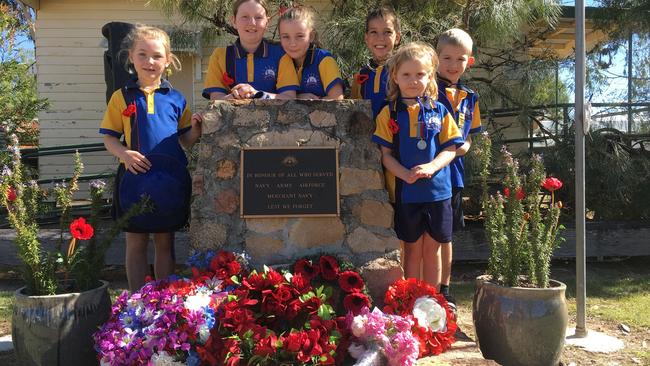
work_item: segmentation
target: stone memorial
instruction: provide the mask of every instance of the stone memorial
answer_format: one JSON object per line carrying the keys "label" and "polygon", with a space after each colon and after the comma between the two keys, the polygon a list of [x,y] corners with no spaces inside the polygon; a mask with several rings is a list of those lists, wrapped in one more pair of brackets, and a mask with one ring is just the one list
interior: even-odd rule
{"label": "stone memorial", "polygon": [[[322,101],[243,100],[243,101],[214,101],[204,113],[203,134],[198,149],[198,156],[193,174],[193,196],[190,231],[191,247],[198,250],[221,248],[239,252],[245,251],[249,255],[253,266],[289,264],[302,257],[321,254],[333,254],[354,264],[366,280],[376,304],[381,304],[383,294],[390,283],[403,275],[399,262],[399,243],[392,229],[393,210],[384,187],[379,148],[370,140],[374,129],[369,102],[356,100]],[[242,185],[247,177],[242,177],[242,153],[259,149],[271,151],[284,148],[294,154],[286,154],[285,165],[292,165],[297,154],[309,154],[309,150],[321,148],[335,150],[338,161],[338,194],[337,213],[322,216],[302,214],[298,211],[282,212],[261,217],[242,215]],[[287,181],[286,172],[279,177],[270,163],[262,162],[270,166],[267,173],[257,168],[258,178],[266,175],[267,181],[255,180],[254,172],[247,174],[250,184],[258,184],[257,190],[269,189],[265,184],[276,186],[296,185],[332,185],[321,180]],[[271,190],[262,198],[257,198],[264,207],[277,208],[264,199],[282,199],[277,203],[302,207],[310,202],[299,201],[296,192],[283,194]],[[312,175],[331,175],[332,169],[313,164],[313,169],[301,168]],[[299,161],[319,161],[315,154],[311,160],[300,156]],[[303,194],[302,198],[315,194],[313,190]],[[255,154],[246,158],[255,160]]]}

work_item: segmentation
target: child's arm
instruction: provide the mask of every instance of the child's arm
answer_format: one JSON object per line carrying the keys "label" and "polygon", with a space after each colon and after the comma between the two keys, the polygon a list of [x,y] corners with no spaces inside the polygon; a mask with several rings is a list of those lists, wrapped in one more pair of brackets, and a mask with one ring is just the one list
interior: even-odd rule
{"label": "child's arm", "polygon": [[129,149],[121,143],[119,139],[110,135],[104,135],[103,140],[106,149],[113,155],[124,162],[126,169],[134,174],[143,173],[147,172],[151,168],[151,164],[146,157],[137,151]]}
{"label": "child's arm", "polygon": [[222,99],[250,99],[254,98],[265,99],[296,99],[296,90],[287,90],[276,94],[257,90],[249,84],[243,83],[235,85],[232,89],[230,93]]}
{"label": "child's arm", "polygon": [[456,156],[456,147],[457,146],[453,145],[446,148],[437,155],[432,161],[428,163],[415,166],[410,170],[416,174],[418,178],[430,178],[438,171],[451,163],[451,162]]}
{"label": "child's arm", "polygon": [[463,156],[468,152],[471,147],[471,136],[468,136],[463,145],[459,147],[456,151],[456,156]]}
{"label": "child's arm", "polygon": [[194,143],[198,140],[202,133],[202,124],[203,120],[201,114],[196,113],[191,116],[191,129],[179,136],[179,141],[183,147],[187,149],[191,148]]}
{"label": "child's arm", "polygon": [[407,183],[412,184],[419,178],[416,172],[412,170],[407,169],[402,165],[395,158],[392,153],[392,149],[381,145],[381,157],[382,163],[386,169],[393,173],[396,177],[401,179]]}

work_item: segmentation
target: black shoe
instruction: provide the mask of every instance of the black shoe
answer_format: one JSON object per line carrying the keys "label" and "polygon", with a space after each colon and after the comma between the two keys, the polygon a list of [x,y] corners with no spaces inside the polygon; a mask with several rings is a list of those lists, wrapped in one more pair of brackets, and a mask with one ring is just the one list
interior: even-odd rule
{"label": "black shoe", "polygon": [[456,302],[455,298],[451,295],[447,293],[448,294],[443,294],[444,297],[448,303],[449,306],[454,314],[455,315],[457,311]]}

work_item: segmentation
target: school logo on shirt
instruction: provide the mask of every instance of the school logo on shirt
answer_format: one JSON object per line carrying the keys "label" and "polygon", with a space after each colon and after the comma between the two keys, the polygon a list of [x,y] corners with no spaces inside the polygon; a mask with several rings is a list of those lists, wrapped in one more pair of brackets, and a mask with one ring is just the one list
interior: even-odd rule
{"label": "school logo on shirt", "polygon": [[263,75],[263,78],[266,80],[275,80],[276,78],[276,73],[275,69],[269,66],[270,67],[265,68]]}
{"label": "school logo on shirt", "polygon": [[313,88],[318,86],[318,79],[316,75],[312,73],[311,73],[307,75],[305,79],[305,86],[308,88]]}
{"label": "school logo on shirt", "polygon": [[425,122],[426,126],[427,129],[431,131],[440,131],[441,127],[441,121],[439,117],[437,115],[433,114],[434,115],[429,115]]}

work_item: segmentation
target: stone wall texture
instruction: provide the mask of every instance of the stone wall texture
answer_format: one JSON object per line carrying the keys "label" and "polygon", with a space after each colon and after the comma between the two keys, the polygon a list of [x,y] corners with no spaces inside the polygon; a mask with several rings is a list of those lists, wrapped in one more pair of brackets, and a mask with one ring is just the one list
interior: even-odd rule
{"label": "stone wall texture", "polygon": [[[380,302],[387,285],[403,275],[399,263],[399,243],[392,229],[393,210],[384,187],[379,148],[369,140],[374,130],[369,103],[365,101],[312,101],[248,100],[244,101],[215,101],[204,113],[203,135],[199,146],[197,163],[193,173],[193,197],[190,236],[191,247],[195,249],[220,248],[248,253],[254,266],[267,265],[284,265],[306,256],[328,253],[350,261],[361,271],[367,273],[366,280],[376,301]],[[299,146],[333,146],[339,148],[339,173],[340,217],[240,218],[240,150],[246,147],[295,147]]]}

